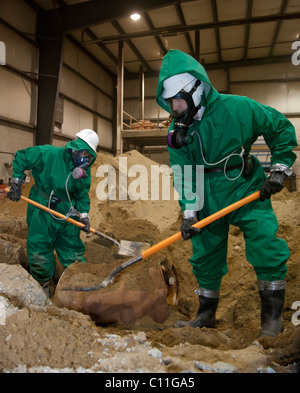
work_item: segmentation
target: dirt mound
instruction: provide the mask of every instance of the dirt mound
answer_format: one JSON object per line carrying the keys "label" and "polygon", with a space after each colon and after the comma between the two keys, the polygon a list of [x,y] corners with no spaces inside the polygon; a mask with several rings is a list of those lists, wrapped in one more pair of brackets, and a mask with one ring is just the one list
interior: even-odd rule
{"label": "dirt mound", "polygon": [[[245,245],[242,234],[238,228],[232,227],[230,231],[228,250],[228,272],[222,282],[220,303],[217,313],[217,329],[172,328],[175,320],[192,318],[198,308],[198,300],[194,290],[198,287],[188,260],[192,252],[191,242],[178,241],[157,254],[169,266],[175,268],[178,287],[178,305],[167,305],[167,315],[165,321],[160,323],[146,315],[135,322],[120,323],[103,327],[97,325],[89,316],[49,304],[44,307],[25,307],[7,318],[6,324],[0,327],[0,371],[15,372],[50,372],[54,370],[61,372],[180,372],[184,371],[199,372],[259,372],[298,372],[300,345],[299,317],[292,319],[296,312],[295,303],[300,301],[300,270],[299,266],[300,252],[299,244],[300,232],[300,201],[298,192],[290,193],[285,189],[271,198],[279,223],[278,235],[288,241],[291,253],[288,266],[286,300],[283,312],[284,332],[275,338],[257,338],[260,330],[260,304],[253,267],[245,259]],[[119,158],[100,154],[93,169],[91,192],[91,226],[116,239],[144,241],[154,244],[179,231],[181,218],[177,200],[160,201],[126,199],[122,201],[110,199],[98,200],[99,184],[106,176],[99,177],[99,166],[109,164],[116,172],[116,194],[120,193],[119,184],[120,175]],[[25,221],[26,203],[15,203],[0,198],[0,239],[22,248],[26,255],[26,226]],[[127,259],[118,255],[118,248],[95,236],[88,238],[82,234],[86,247],[87,265],[94,265],[98,273],[101,266],[103,276],[117,265],[122,263]],[[140,274],[154,262],[156,258],[152,257],[131,267],[117,278],[113,285],[127,284],[131,289],[140,285]],[[127,172],[134,165],[143,164],[149,175],[147,180],[149,185],[152,165],[156,164],[135,151],[123,155],[127,160]],[[128,179],[127,191],[133,192],[137,177]],[[84,284],[98,284],[102,277],[89,278]],[[151,285],[149,280],[143,286]],[[25,194],[29,190],[26,184]]]}

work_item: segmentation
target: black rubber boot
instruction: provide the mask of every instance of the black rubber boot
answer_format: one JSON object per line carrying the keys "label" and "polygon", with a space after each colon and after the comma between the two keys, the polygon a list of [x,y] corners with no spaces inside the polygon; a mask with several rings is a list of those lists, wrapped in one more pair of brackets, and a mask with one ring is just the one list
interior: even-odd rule
{"label": "black rubber boot", "polygon": [[279,333],[283,332],[282,319],[282,310],[284,302],[285,296],[285,280],[275,281],[267,281],[259,280],[258,283],[261,302],[261,328],[260,337],[275,337]]}
{"label": "black rubber boot", "polygon": [[[216,311],[218,306],[219,300],[219,290],[207,290],[200,288],[197,292],[199,295],[199,300],[200,306],[194,319],[190,321],[179,320],[175,322],[174,327],[179,328],[189,326],[194,328],[199,327],[206,327],[215,328],[216,324]],[[212,297],[205,296],[203,295],[209,295]]]}
{"label": "black rubber boot", "polygon": [[41,282],[41,280],[39,283],[43,289],[47,297],[50,298],[50,280],[48,281]]}

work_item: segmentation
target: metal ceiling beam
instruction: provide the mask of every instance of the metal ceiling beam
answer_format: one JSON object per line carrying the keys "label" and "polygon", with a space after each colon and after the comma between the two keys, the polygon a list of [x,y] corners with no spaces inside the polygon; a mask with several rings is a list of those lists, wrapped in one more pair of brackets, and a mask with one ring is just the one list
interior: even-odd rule
{"label": "metal ceiling beam", "polygon": [[115,78],[115,75],[106,67],[92,54],[84,47],[70,34],[66,34],[66,38],[71,42],[88,57],[112,78]]}
{"label": "metal ceiling beam", "polygon": [[[97,45],[113,62],[113,63],[117,65],[118,64],[118,60],[107,48],[104,44],[98,41],[98,37],[94,34],[94,32],[89,29],[84,29],[83,32],[87,35],[93,40],[97,40],[96,46]],[[106,72],[110,73],[106,67]],[[81,48],[83,48],[83,47],[81,44]]]}
{"label": "metal ceiling beam", "polygon": [[[162,57],[163,56],[167,53],[167,51],[161,39],[161,37],[157,36],[153,37],[155,38],[156,42],[160,49]],[[150,30],[156,29],[150,17],[147,12],[144,12],[143,15],[144,18]]]}
{"label": "metal ceiling beam", "polygon": [[156,36],[161,35],[161,36],[173,34],[179,34],[190,31],[199,30],[211,29],[223,27],[234,26],[239,26],[247,24],[253,24],[287,20],[293,20],[300,19],[300,12],[281,15],[272,15],[255,17],[238,19],[213,22],[198,24],[189,25],[185,26],[180,25],[157,28],[151,31],[144,31],[140,32],[114,35],[103,37],[99,40],[105,43],[110,43],[122,40],[145,37],[148,36]]}
{"label": "metal ceiling beam", "polygon": [[[221,49],[220,36],[219,27],[216,27],[215,30],[215,35],[217,50],[218,55],[218,59],[219,63],[222,63],[222,56]],[[212,0],[211,3],[213,17],[214,23],[218,24],[218,16],[216,0]]]}
{"label": "metal ceiling beam", "polygon": [[[247,59],[249,42],[250,32],[250,25],[248,22],[245,27],[244,47],[243,59],[245,60]],[[247,7],[247,18],[250,19],[251,19],[252,12],[253,0],[248,0]]]}
{"label": "metal ceiling beam", "polygon": [[[222,69],[227,69],[241,67],[261,65],[270,64],[287,63],[291,63],[291,55],[284,55],[282,56],[274,56],[267,58],[247,59],[246,61],[242,60],[219,63],[205,64],[204,66],[207,71]],[[145,73],[145,77],[158,77],[160,70]],[[139,75],[138,73],[133,73],[125,79],[127,80],[138,79]]]}
{"label": "metal ceiling beam", "polygon": [[[151,67],[149,65],[146,61],[133,43],[129,40],[125,40],[125,41],[129,47],[138,59],[143,65],[147,71],[151,71]],[[121,34],[124,34],[124,31],[118,22],[116,20],[111,22],[116,30]]]}
{"label": "metal ceiling beam", "polygon": [[[272,44],[269,52],[269,56],[272,56],[273,54],[275,44],[277,40],[280,29],[281,28],[282,20],[281,20],[277,22],[277,24],[272,41]],[[280,15],[283,15],[285,12],[287,8],[289,0],[282,0],[281,8],[280,13]]]}
{"label": "metal ceiling beam", "polygon": [[[115,80],[115,75],[106,67],[93,55],[74,38],[71,34],[67,33],[66,36],[74,45],[93,61],[108,74]],[[36,4],[34,0],[22,0],[26,3],[34,10],[37,12],[37,18],[41,14],[46,12],[40,6]],[[117,64],[117,60],[113,54],[108,50],[104,44],[98,43],[98,45],[106,54],[108,56],[113,60],[115,64]],[[89,36],[92,40],[98,39],[91,30],[87,29],[85,31]],[[64,7],[69,6],[62,0],[54,0],[59,6]],[[36,42],[33,43],[37,46],[39,45]]]}
{"label": "metal ceiling beam", "polygon": [[[101,23],[118,19],[127,15],[133,12],[144,12],[153,9],[173,4],[179,2],[172,0],[125,0],[113,0],[104,3],[103,0],[93,0],[71,5],[57,9],[57,14],[62,23],[64,31],[67,32],[74,30],[85,28]],[[55,18],[56,16],[55,10],[48,10],[46,12],[49,18]]]}
{"label": "metal ceiling beam", "polygon": [[200,32],[199,30],[195,30],[195,59],[199,62],[201,61],[200,56],[201,51],[200,50]]}
{"label": "metal ceiling beam", "polygon": [[[180,3],[176,4],[175,5],[176,11],[181,24],[182,25],[187,26],[182,9]],[[191,41],[190,36],[188,32],[184,33],[185,37],[189,50],[193,57],[195,57],[195,52]]]}

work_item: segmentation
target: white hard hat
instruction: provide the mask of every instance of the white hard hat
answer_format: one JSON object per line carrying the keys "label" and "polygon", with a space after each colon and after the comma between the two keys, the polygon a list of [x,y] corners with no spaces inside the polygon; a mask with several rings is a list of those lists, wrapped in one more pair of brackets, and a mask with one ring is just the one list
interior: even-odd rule
{"label": "white hard hat", "polygon": [[83,140],[84,141],[96,152],[97,147],[99,143],[99,138],[96,132],[90,129],[84,129],[82,130],[76,134],[76,137]]}
{"label": "white hard hat", "polygon": [[195,77],[188,73],[181,73],[183,74],[178,74],[171,77],[167,79],[163,82],[163,89],[162,96],[165,100],[166,99],[173,97],[183,89],[187,92],[191,90],[193,86],[196,79]]}

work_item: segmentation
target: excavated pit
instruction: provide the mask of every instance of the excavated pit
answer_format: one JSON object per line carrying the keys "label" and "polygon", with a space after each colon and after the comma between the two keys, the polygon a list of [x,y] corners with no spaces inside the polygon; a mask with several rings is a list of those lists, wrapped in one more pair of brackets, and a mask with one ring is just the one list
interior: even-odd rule
{"label": "excavated pit", "polygon": [[[285,189],[271,199],[280,224],[278,234],[288,242],[291,254],[288,264],[286,299],[283,311],[284,332],[274,339],[258,338],[260,327],[260,306],[255,273],[245,258],[245,246],[241,231],[233,226],[229,231],[228,262],[229,271],[222,281],[220,304],[217,313],[217,329],[172,328],[176,319],[191,319],[198,309],[198,300],[194,292],[197,287],[188,259],[192,252],[191,243],[180,240],[146,260],[133,265],[116,276],[112,284],[99,292],[102,299],[106,296],[110,305],[136,290],[133,299],[148,300],[145,294],[158,296],[157,309],[145,305],[141,315],[136,305],[121,317],[124,302],[118,302],[115,320],[98,320],[98,315],[108,315],[106,311],[96,312],[90,310],[77,312],[71,306],[57,307],[59,287],[63,285],[96,285],[118,265],[129,259],[118,255],[118,248],[95,236],[88,238],[82,234],[86,247],[87,263],[79,267],[75,264],[64,272],[54,297],[55,286],[62,271],[57,263],[56,276],[51,288],[52,302],[42,307],[34,305],[22,307],[15,297],[10,299],[0,284],[0,294],[18,308],[0,327],[0,371],[17,372],[48,372],[46,370],[67,368],[73,372],[80,367],[85,370],[112,372],[128,371],[157,372],[181,372],[185,370],[196,372],[207,372],[197,363],[213,365],[220,362],[232,365],[240,372],[264,372],[272,371],[282,373],[299,372],[300,330],[297,304],[300,300],[300,250],[299,246],[300,228],[300,207],[299,192],[290,193]],[[154,244],[179,231],[181,218],[177,201],[126,200],[122,201],[115,200],[101,201],[97,198],[97,187],[101,179],[97,176],[97,167],[105,164],[115,167],[118,180],[118,159],[100,153],[93,170],[91,192],[91,221],[92,227],[116,239],[134,240]],[[26,250],[27,227],[25,221],[26,205],[23,201],[16,203],[0,198],[0,235],[1,263],[9,265],[21,265],[24,269],[28,269]],[[157,164],[135,151],[122,155],[127,158],[128,166],[142,164],[148,169]],[[153,348],[161,352],[161,357],[153,357],[148,354]],[[82,300],[98,294],[77,294]],[[30,185],[25,185],[23,195],[28,196]]]}

